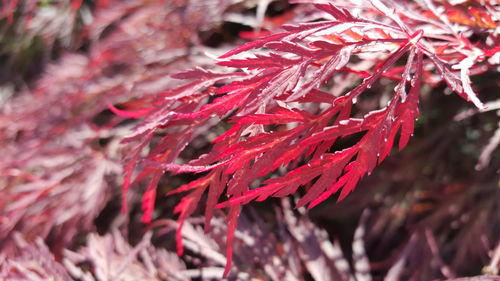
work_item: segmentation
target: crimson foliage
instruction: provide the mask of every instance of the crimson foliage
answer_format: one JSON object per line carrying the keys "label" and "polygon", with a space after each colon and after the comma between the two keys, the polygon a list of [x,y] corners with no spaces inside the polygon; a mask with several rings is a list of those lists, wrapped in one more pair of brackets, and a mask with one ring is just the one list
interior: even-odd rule
{"label": "crimson foliage", "polygon": [[[216,63],[227,71],[216,72],[198,68],[176,74],[174,78],[188,81],[181,86],[159,93],[150,105],[133,111],[124,111],[111,107],[118,115],[145,120],[123,141],[135,143],[135,149],[128,155],[125,169],[124,198],[133,182],[149,181],[143,197],[143,222],[151,222],[158,184],[165,172],[202,174],[199,178],[177,188],[170,193],[188,192],[174,210],[179,214],[178,249],[182,254],[181,231],[183,223],[196,209],[206,192],[205,217],[207,230],[216,208],[228,208],[227,261],[225,274],[229,273],[235,228],[242,206],[254,200],[263,201],[270,197],[281,197],[297,193],[303,194],[297,205],[314,207],[339,191],[338,200],[344,199],[364,176],[368,175],[390,154],[399,132],[398,147],[404,149],[413,133],[415,121],[418,117],[419,94],[423,85],[434,86],[444,81],[449,89],[482,110],[484,106],[473,91],[470,76],[483,73],[498,63],[498,46],[492,4],[473,1],[454,6],[442,1],[414,1],[370,0],[361,4],[357,1],[309,1],[296,1],[296,3],[314,3],[316,9],[300,22],[283,25],[279,31],[235,48],[219,57]],[[209,152],[192,159],[182,159],[181,154],[212,127],[220,128],[221,134],[212,137],[212,146]],[[373,94],[373,88],[385,101],[379,109],[364,112],[354,105],[368,93]],[[468,39],[479,30],[485,35],[483,41],[473,43]],[[161,133],[161,138],[149,152],[142,154],[157,133]]]}

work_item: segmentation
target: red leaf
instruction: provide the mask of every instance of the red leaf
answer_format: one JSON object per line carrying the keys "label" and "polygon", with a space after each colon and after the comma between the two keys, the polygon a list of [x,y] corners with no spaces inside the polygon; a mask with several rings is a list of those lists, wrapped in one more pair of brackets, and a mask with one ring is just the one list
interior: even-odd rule
{"label": "red leaf", "polygon": [[256,48],[260,48],[261,47],[268,42],[280,39],[290,34],[287,32],[283,32],[285,33],[279,33],[267,36],[261,39],[247,43],[235,48],[219,57],[222,58],[226,58],[245,51]]}
{"label": "red leaf", "polygon": [[[414,124],[418,114],[419,93],[423,82],[435,84],[443,79],[452,90],[479,107],[483,106],[473,91],[470,75],[479,73],[477,63],[495,54],[497,48],[481,49],[456,32],[445,16],[425,14],[429,7],[423,7],[421,15],[414,11],[420,4],[387,6],[388,1],[370,0],[373,7],[359,6],[361,16],[354,17],[348,10],[329,4],[317,4],[316,7],[334,17],[315,21],[282,26],[283,32],[261,38],[237,47],[221,56],[217,66],[240,69],[231,73],[217,73],[199,68],[177,74],[172,77],[189,81],[178,87],[161,93],[149,111],[124,113],[128,117],[146,117],[145,123],[135,129],[129,140],[140,140],[142,136],[150,137],[156,131],[167,134],[142,162],[139,156],[144,145],[137,147],[131,157],[132,162],[149,164],[136,177],[141,180],[166,170],[176,173],[208,173],[201,178],[186,184],[170,193],[189,192],[174,210],[179,215],[180,229],[184,220],[193,213],[203,193],[208,190],[205,218],[205,225],[207,230],[215,208],[229,207],[227,244],[227,262],[224,275],[229,273],[232,257],[232,245],[238,217],[242,206],[254,200],[261,201],[271,197],[281,197],[296,193],[301,186],[307,190],[296,206],[314,207],[338,192],[338,202],[348,196],[363,177],[370,174],[392,151],[397,134],[400,130],[399,150],[406,146],[414,130]],[[373,94],[382,92],[389,100],[386,106],[366,112],[355,110],[356,117],[351,112],[354,105],[372,87],[377,87]],[[189,144],[196,145],[200,136],[206,136],[209,151],[192,159],[181,159],[189,164],[182,165],[173,164]],[[353,137],[360,140],[348,147],[335,151],[340,138]],[[488,18],[482,19],[486,11],[470,9],[476,21],[483,25],[490,25]],[[152,193],[148,187],[146,210],[150,213]],[[129,182],[134,165],[127,165],[126,183]],[[263,177],[268,177],[261,186],[253,187]],[[387,90],[386,84],[395,83],[394,91]],[[368,9],[371,18],[362,18]],[[451,69],[459,69],[460,75],[455,74]],[[437,73],[442,76],[441,80],[434,78]],[[225,202],[219,203],[220,197],[226,198]],[[406,56],[406,65],[401,64]],[[235,54],[237,58],[227,59]]]}

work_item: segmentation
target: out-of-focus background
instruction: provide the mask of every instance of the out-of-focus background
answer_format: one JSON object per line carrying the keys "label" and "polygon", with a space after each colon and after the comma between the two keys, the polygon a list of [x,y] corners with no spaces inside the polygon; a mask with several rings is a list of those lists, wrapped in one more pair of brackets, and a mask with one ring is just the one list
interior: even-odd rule
{"label": "out-of-focus background", "polygon": [[[0,14],[0,280],[208,280],[220,278],[225,262],[225,225],[222,212],[217,214],[212,231],[205,234],[201,228],[203,218],[189,219],[183,234],[186,253],[179,258],[175,253],[174,231],[177,226],[172,210],[181,197],[164,195],[171,186],[178,186],[191,180],[187,175],[170,176],[168,185],[161,182],[156,202],[155,221],[148,225],[141,224],[140,197],[146,186],[136,185],[131,190],[128,213],[120,213],[123,161],[132,147],[119,143],[138,121],[114,114],[108,107],[113,104],[125,109],[138,109],[156,94],[179,84],[168,75],[197,66],[214,69],[214,58],[264,32],[274,32],[283,23],[307,20],[311,6],[268,0],[26,0],[1,0]],[[415,135],[406,149],[389,157],[342,202],[329,201],[309,211],[292,209],[292,198],[246,205],[238,227],[231,278],[235,280],[429,280],[455,279],[463,276],[498,275],[500,259],[500,194],[498,172],[500,166],[498,116],[495,110],[480,112],[455,95],[448,95],[444,84],[423,89]],[[498,90],[498,73],[490,71],[473,78],[474,89],[494,107],[499,107],[492,97]],[[357,106],[369,110],[381,102],[375,97],[360,101]],[[206,146],[208,139],[199,139],[198,148]]]}

